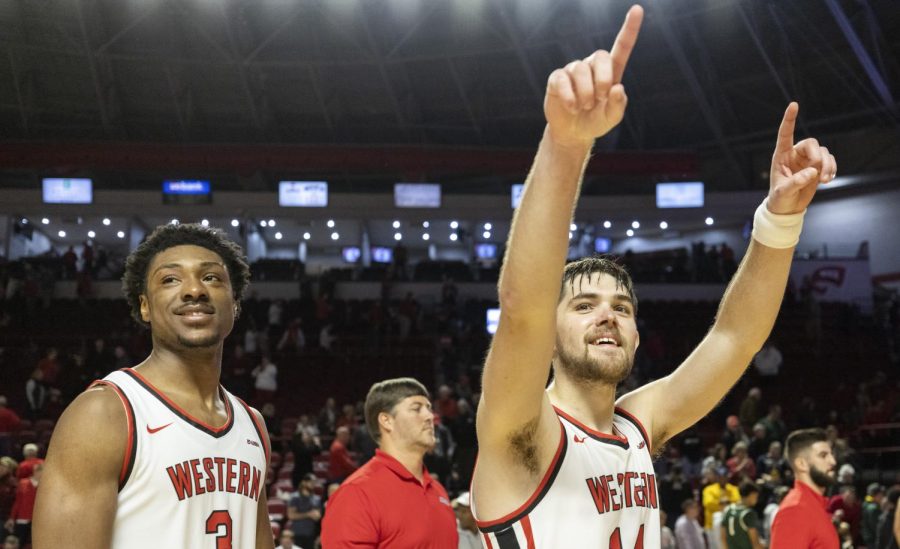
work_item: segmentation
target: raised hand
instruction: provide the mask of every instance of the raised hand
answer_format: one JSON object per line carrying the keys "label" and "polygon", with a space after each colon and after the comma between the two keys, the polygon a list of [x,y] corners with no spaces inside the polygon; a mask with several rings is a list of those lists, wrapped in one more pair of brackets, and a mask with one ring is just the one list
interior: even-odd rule
{"label": "raised hand", "polygon": [[559,144],[583,146],[592,144],[593,140],[607,133],[621,121],[624,115],[627,99],[621,79],[629,58],[637,39],[643,17],[643,9],[636,5],[629,10],[611,51],[599,50],[583,60],[570,62],[565,68],[555,70],[549,77],[544,106],[550,136]]}
{"label": "raised hand", "polygon": [[791,102],[787,108],[780,126],[770,172],[770,187],[767,206],[769,211],[776,214],[790,214],[799,213],[806,209],[813,197],[820,183],[828,183],[836,177],[836,160],[826,147],[820,146],[816,139],[808,138],[794,144],[794,133],[799,107],[796,102]]}

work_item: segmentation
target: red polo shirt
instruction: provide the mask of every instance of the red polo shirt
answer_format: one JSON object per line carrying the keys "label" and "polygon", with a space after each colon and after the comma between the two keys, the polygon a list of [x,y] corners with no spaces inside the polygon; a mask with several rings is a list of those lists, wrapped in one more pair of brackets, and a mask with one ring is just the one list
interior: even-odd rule
{"label": "red polo shirt", "polygon": [[344,482],[327,503],[322,526],[322,545],[327,549],[357,548],[404,549],[457,549],[458,539],[455,516],[445,489],[425,471],[421,483],[399,461],[377,449],[375,457],[355,472]]}
{"label": "red polo shirt", "polygon": [[838,535],[827,510],[827,499],[802,482],[795,481],[794,488],[788,493],[777,511],[772,527],[770,549],[839,549],[840,545]]}

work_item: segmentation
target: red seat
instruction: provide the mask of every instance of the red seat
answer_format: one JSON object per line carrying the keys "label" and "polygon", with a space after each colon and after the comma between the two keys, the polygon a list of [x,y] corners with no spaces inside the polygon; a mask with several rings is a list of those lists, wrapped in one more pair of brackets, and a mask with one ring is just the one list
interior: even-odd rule
{"label": "red seat", "polygon": [[287,511],[287,507],[284,501],[277,498],[267,500],[268,508],[268,514],[271,521],[281,522],[286,517]]}

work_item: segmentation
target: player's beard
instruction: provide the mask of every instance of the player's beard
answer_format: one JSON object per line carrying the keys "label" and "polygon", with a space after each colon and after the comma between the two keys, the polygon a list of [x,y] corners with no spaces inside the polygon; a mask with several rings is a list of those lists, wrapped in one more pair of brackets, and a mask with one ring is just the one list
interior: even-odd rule
{"label": "player's beard", "polygon": [[558,358],[553,365],[574,381],[617,385],[629,376],[633,366],[633,357],[626,352],[620,356],[613,358],[605,358],[601,359],[591,355],[589,345],[584,345],[582,353],[573,353],[563,345],[561,341],[557,340],[557,350]]}
{"label": "player's beard", "polygon": [[177,337],[179,344],[186,348],[195,349],[214,347],[220,342],[219,335],[213,334],[201,339],[189,339],[180,334]]}
{"label": "player's beard", "polygon": [[810,478],[812,482],[821,488],[824,489],[828,488],[836,482],[835,478],[826,472],[819,469],[814,466],[810,466]]}

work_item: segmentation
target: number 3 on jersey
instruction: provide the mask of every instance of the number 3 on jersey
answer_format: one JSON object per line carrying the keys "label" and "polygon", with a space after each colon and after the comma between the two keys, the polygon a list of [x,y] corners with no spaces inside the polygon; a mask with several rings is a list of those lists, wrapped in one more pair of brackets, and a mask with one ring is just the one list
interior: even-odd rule
{"label": "number 3 on jersey", "polygon": [[[623,549],[622,546],[620,528],[617,527],[611,535],[609,543],[609,549]],[[634,549],[644,549],[643,538],[644,528],[641,524],[638,534]]]}
{"label": "number 3 on jersey", "polygon": [[[216,510],[211,513],[206,522],[206,533],[216,535],[216,549],[232,549],[232,520],[227,510]],[[219,533],[222,526],[224,526],[224,532]]]}

